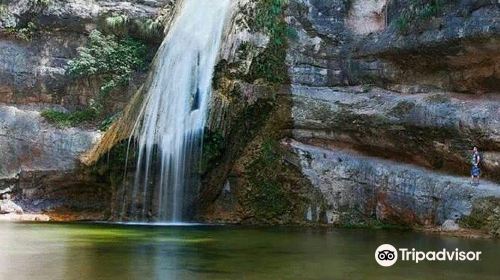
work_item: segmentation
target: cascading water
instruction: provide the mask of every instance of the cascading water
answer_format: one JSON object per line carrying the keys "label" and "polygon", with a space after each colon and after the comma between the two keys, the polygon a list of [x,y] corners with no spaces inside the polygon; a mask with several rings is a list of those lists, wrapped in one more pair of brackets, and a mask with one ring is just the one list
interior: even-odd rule
{"label": "cascading water", "polygon": [[213,73],[223,34],[224,25],[232,0],[183,0],[181,8],[157,54],[152,81],[131,138],[135,140],[137,145],[137,164],[133,188],[124,194],[122,209],[122,218],[126,216],[133,220],[142,221],[180,222],[185,220],[188,212],[186,208],[198,189],[198,177],[203,132],[206,121]]}

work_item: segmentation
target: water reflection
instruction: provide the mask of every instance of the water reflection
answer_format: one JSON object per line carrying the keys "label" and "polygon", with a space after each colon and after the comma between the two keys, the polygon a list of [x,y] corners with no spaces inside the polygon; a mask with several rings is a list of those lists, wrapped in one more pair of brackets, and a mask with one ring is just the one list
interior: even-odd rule
{"label": "water reflection", "polygon": [[[435,277],[459,279],[498,279],[500,272],[497,260],[500,255],[500,242],[493,240],[472,240],[433,236],[409,232],[387,231],[309,229],[293,228],[188,227],[152,227],[113,225],[15,224],[0,224],[0,279],[34,279],[49,280],[65,279],[261,279],[409,279],[426,279]],[[373,252],[381,243],[391,243],[399,247],[439,250],[443,248],[483,251],[483,260],[478,263],[450,262],[444,263],[398,263],[389,269],[378,267],[373,258]]]}

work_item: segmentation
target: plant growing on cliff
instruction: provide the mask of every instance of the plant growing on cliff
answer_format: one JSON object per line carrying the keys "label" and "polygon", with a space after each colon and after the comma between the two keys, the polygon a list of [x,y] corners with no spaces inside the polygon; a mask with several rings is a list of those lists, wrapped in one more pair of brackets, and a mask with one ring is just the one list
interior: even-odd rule
{"label": "plant growing on cliff", "polygon": [[279,154],[279,145],[275,140],[268,139],[263,143],[258,157],[249,164],[248,169],[252,175],[249,179],[251,190],[249,200],[255,216],[259,219],[269,220],[286,214],[291,205],[291,200],[282,185],[279,175],[283,170],[278,170],[282,168],[281,158]]}
{"label": "plant growing on cliff", "polygon": [[126,33],[125,32],[127,25],[129,21],[128,17],[124,15],[119,15],[115,16],[111,16],[105,19],[106,27],[108,27],[113,33],[122,35]]}
{"label": "plant growing on cliff", "polygon": [[220,159],[223,154],[225,145],[225,141],[224,137],[221,133],[212,131],[206,131],[204,135],[202,156],[201,163],[200,173],[205,173],[211,164],[216,164],[218,159]]}
{"label": "plant growing on cliff", "polygon": [[143,43],[131,38],[126,38],[120,39],[113,35],[104,35],[100,32],[96,30],[91,32],[87,45],[78,50],[78,57],[69,62],[69,67],[67,71],[72,77],[86,77],[97,76],[103,80],[100,92],[100,98],[103,98],[115,88],[126,85],[130,79],[133,72],[144,69],[146,62],[146,47]]}
{"label": "plant growing on cliff", "polygon": [[417,26],[423,22],[439,14],[442,10],[446,0],[411,0],[409,6],[403,9],[399,17],[395,20],[396,26],[400,31],[404,33],[409,31],[412,26]]}
{"label": "plant growing on cliff", "polygon": [[263,79],[271,83],[280,84],[287,83],[289,79],[288,76],[288,70],[285,63],[286,57],[287,38],[290,33],[287,24],[284,19],[284,9],[288,1],[286,0],[262,0],[257,3],[255,19],[254,25],[257,31],[265,32],[270,37],[270,41],[267,48],[253,61],[247,76],[247,81],[252,82],[258,79]]}
{"label": "plant growing on cliff", "polygon": [[160,37],[162,37],[163,32],[164,28],[164,24],[158,19],[152,20],[154,19],[147,19],[145,20],[136,20],[134,23],[136,30],[137,28],[137,33],[142,37],[140,38],[148,39]]}
{"label": "plant growing on cliff", "polygon": [[476,229],[488,231],[491,235],[496,237],[500,237],[500,199],[492,197],[480,200],[474,202],[472,210],[469,216],[466,216],[460,219],[459,223],[461,227],[466,228]]}
{"label": "plant growing on cliff", "polygon": [[288,3],[288,0],[261,0],[257,3],[256,8],[255,22],[254,24],[257,30],[266,31],[271,33],[275,30],[280,29],[280,19],[282,15],[284,6]]}
{"label": "plant growing on cliff", "polygon": [[41,112],[41,116],[45,118],[48,122],[62,128],[67,127],[75,126],[82,123],[94,120],[97,115],[97,111],[93,108],[88,108],[86,109],[68,113],[52,109],[45,110]]}
{"label": "plant growing on cliff", "polygon": [[34,7],[46,8],[47,7],[52,3],[52,0],[30,0],[31,5]]}
{"label": "plant growing on cliff", "polygon": [[0,4],[0,16],[2,16],[6,14],[8,10],[7,6],[3,4]]}
{"label": "plant growing on cliff", "polygon": [[114,15],[106,18],[105,23],[105,30],[119,36],[124,36],[130,34],[141,39],[149,40],[157,38],[161,38],[163,33],[164,27],[163,18],[159,17],[155,19],[140,19],[130,20],[128,16],[124,15]]}
{"label": "plant growing on cliff", "polygon": [[[68,113],[50,109],[43,111],[41,115],[49,122],[61,127],[75,126],[85,122],[94,121],[102,112],[102,108],[104,99],[110,92],[116,88],[124,86],[128,83],[133,72],[143,69],[146,64],[146,49],[145,45],[138,41],[127,37],[127,38],[120,39],[113,35],[104,35],[97,30],[90,33],[88,44],[85,47],[79,48],[77,57],[69,62],[69,67],[66,72],[74,77],[98,77],[102,82],[98,96],[93,105],[87,108],[73,112]],[[104,129],[109,125],[106,123],[101,126]]]}
{"label": "plant growing on cliff", "polygon": [[25,41],[30,41],[37,30],[37,28],[36,24],[30,21],[31,22],[26,23],[25,25],[18,28],[7,28],[6,30],[6,34],[10,35],[20,40]]}

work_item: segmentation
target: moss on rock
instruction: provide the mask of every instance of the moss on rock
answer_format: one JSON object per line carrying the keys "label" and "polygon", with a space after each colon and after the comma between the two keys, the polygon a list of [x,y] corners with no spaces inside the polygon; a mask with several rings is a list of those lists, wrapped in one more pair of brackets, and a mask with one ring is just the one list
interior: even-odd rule
{"label": "moss on rock", "polygon": [[459,222],[460,226],[466,228],[483,230],[487,231],[491,235],[495,237],[500,237],[500,198],[491,198],[481,199],[474,202],[472,211],[469,216],[463,217]]}

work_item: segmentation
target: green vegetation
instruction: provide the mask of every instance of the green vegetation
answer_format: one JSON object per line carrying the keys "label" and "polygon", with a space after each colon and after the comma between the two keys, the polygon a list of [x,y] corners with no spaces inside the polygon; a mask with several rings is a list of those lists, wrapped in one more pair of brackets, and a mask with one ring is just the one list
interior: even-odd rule
{"label": "green vegetation", "polygon": [[106,27],[110,29],[110,31],[114,33],[114,34],[118,34],[122,35],[126,33],[125,32],[127,25],[129,21],[128,17],[124,15],[116,15],[118,16],[113,16],[107,17],[105,21],[106,25]]}
{"label": "green vegetation", "polygon": [[224,136],[220,133],[207,130],[204,135],[203,144],[203,151],[200,170],[202,174],[206,172],[210,166],[217,163],[218,160],[222,157],[224,150],[225,145],[225,141]]}
{"label": "green vegetation", "polygon": [[7,9],[8,10],[6,5],[2,4],[0,4],[0,16],[2,16],[7,13]]}
{"label": "green vegetation", "polygon": [[442,10],[446,0],[411,0],[409,6],[404,9],[396,20],[396,25],[399,30],[404,33],[409,31],[411,27],[417,26],[423,22],[428,20],[433,17],[437,16]]}
{"label": "green vegetation", "polygon": [[68,127],[75,126],[82,123],[91,121],[95,119],[97,115],[97,111],[93,108],[89,108],[82,110],[68,113],[59,111],[52,109],[44,110],[41,114],[47,121],[59,127]]}
{"label": "green vegetation", "polygon": [[104,97],[115,88],[126,85],[134,71],[143,70],[146,64],[146,54],[147,48],[143,43],[131,38],[126,38],[120,39],[113,35],[104,35],[95,29],[90,35],[88,45],[79,49],[79,56],[75,59],[69,62],[68,73],[75,77],[85,77],[98,76],[104,81],[101,87],[101,97]]}
{"label": "green vegetation", "polygon": [[491,235],[496,237],[500,237],[500,200],[496,198],[487,198],[482,200],[474,202],[473,208],[469,216],[462,218],[459,222],[460,226],[465,228],[478,229],[488,231]]}
{"label": "green vegetation", "polygon": [[99,130],[104,131],[105,131],[113,124],[115,120],[117,120],[121,113],[120,113],[113,115],[106,118],[102,121],[99,127]]}
{"label": "green vegetation", "polygon": [[37,28],[36,24],[30,21],[31,22],[29,22],[23,26],[16,28],[6,28],[5,30],[7,34],[11,35],[20,40],[25,41],[30,41],[37,30]]}
{"label": "green vegetation", "polygon": [[52,2],[52,0],[30,0],[30,4],[31,2],[32,6],[37,7],[45,8],[49,6]]}
{"label": "green vegetation", "polygon": [[253,62],[246,80],[252,82],[258,79],[262,79],[273,84],[281,84],[289,82],[288,69],[285,63],[286,58],[287,38],[293,36],[293,34],[288,27],[283,14],[285,6],[289,0],[261,0],[257,5],[254,25],[256,30],[266,33],[270,38],[269,44],[265,51],[260,54]]}
{"label": "green vegetation", "polygon": [[257,30],[267,32],[271,34],[281,28],[283,9],[288,2],[288,0],[262,0],[257,3],[256,10],[255,20],[254,24]]}
{"label": "green vegetation", "polygon": [[[146,64],[146,46],[142,43],[134,39],[128,37],[124,38],[118,38],[113,35],[104,35],[100,32],[96,30],[90,33],[89,41],[85,47],[80,48],[78,57],[69,62],[68,74],[76,78],[87,77],[97,77],[102,80],[99,94],[93,105],[88,108],[78,111],[67,113],[51,110],[47,110],[41,113],[48,121],[63,127],[70,126],[75,126],[84,122],[92,121],[101,115],[105,99],[110,92],[115,89],[127,85],[133,72],[144,69]],[[101,126],[101,130],[109,127],[110,123],[109,118],[107,123],[106,119]]]}
{"label": "green vegetation", "polygon": [[142,37],[140,38],[149,39],[158,37],[162,37],[163,32],[164,28],[164,24],[159,20],[147,19],[145,20],[138,20],[134,21],[134,25],[137,31],[137,33]]}
{"label": "green vegetation", "polygon": [[291,203],[287,192],[283,187],[279,177],[282,159],[279,153],[280,149],[279,144],[271,139],[267,139],[262,145],[259,156],[247,167],[252,175],[249,179],[250,186],[252,190],[249,194],[249,199],[256,218],[266,220],[279,217],[285,214],[290,209]]}
{"label": "green vegetation", "polygon": [[164,28],[164,24],[162,23],[161,18],[153,19],[141,19],[131,20],[125,15],[112,15],[114,16],[107,17],[105,21],[105,29],[109,32],[119,36],[133,35],[138,38],[148,40],[156,38],[161,38],[163,33]]}

